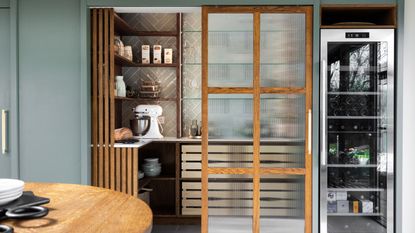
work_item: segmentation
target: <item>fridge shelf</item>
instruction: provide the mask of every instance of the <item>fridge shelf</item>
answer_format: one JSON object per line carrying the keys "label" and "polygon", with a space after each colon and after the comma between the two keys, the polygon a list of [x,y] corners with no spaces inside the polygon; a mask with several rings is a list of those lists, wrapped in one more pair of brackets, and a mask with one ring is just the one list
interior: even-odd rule
{"label": "fridge shelf", "polygon": [[364,165],[360,164],[328,164],[327,167],[331,167],[344,168],[377,168],[378,165],[376,164],[368,164]]}
{"label": "fridge shelf", "polygon": [[375,134],[379,132],[376,131],[328,131],[328,133],[333,134],[344,134],[342,133],[347,134]]}
{"label": "fridge shelf", "polygon": [[358,217],[363,216],[382,216],[382,213],[327,213],[327,216],[354,216]]}
{"label": "fridge shelf", "polygon": [[329,92],[326,94],[331,95],[379,95],[383,93],[380,92],[345,92],[347,91],[343,92],[336,92],[332,91],[334,92]]}
{"label": "fridge shelf", "polygon": [[343,119],[347,120],[356,119],[362,119],[362,120],[366,119],[370,120],[371,119],[381,119],[384,117],[380,116],[327,116],[327,119]]}
{"label": "fridge shelf", "polygon": [[349,188],[327,188],[327,191],[340,191],[357,192],[381,192],[385,191],[384,189],[380,188],[361,188],[355,187],[351,187]]}

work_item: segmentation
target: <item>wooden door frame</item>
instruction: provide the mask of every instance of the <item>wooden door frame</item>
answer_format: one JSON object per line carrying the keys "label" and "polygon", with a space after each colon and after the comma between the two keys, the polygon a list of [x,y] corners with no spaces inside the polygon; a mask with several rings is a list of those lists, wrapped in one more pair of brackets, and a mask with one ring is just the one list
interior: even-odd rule
{"label": "wooden door frame", "polygon": [[[312,143],[311,139],[312,131],[312,71],[313,29],[313,6],[202,6],[202,124],[202,200],[201,233],[208,233],[208,174],[249,174],[253,175],[253,211],[252,232],[256,233],[260,232],[260,176],[265,174],[303,175],[305,179],[305,211],[304,215],[305,221],[305,233],[312,233]],[[253,168],[208,168],[208,94],[253,94],[254,109],[260,109],[260,95],[265,93],[270,94],[305,94],[306,101],[305,106],[305,110],[306,114],[305,119],[305,168],[260,168],[260,111],[253,111]],[[305,38],[306,60],[305,67],[305,87],[272,88],[260,86],[260,13],[301,13],[305,14]],[[252,88],[240,87],[224,88],[220,87],[208,87],[208,13],[252,13],[254,25],[253,35],[254,39],[253,50],[253,84]]]}

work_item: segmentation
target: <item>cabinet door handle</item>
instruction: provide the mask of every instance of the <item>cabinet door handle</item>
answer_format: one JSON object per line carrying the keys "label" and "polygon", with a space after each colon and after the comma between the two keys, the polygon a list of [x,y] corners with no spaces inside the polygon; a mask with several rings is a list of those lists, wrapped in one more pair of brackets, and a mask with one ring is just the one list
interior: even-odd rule
{"label": "cabinet door handle", "polygon": [[2,154],[6,154],[8,151],[8,139],[7,141],[8,133],[8,111],[4,109],[3,108],[1,112],[2,118]]}
{"label": "cabinet door handle", "polygon": [[327,71],[327,67],[326,60],[322,60],[321,90],[320,97],[321,103],[321,107],[320,111],[321,115],[321,152],[320,150],[321,158],[321,165],[324,166],[326,165],[327,145],[327,133],[326,129],[327,125],[326,107],[327,101]]}
{"label": "cabinet door handle", "polygon": [[308,154],[311,155],[312,147],[312,111],[310,108],[308,111]]}

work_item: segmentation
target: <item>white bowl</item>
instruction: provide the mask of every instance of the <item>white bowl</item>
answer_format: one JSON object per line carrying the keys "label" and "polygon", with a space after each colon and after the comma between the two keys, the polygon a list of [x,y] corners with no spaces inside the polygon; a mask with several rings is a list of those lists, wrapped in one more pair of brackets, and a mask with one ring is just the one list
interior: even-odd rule
{"label": "white bowl", "polygon": [[151,162],[151,164],[155,163],[159,163],[159,158],[145,158],[144,160],[145,162],[150,164]]}

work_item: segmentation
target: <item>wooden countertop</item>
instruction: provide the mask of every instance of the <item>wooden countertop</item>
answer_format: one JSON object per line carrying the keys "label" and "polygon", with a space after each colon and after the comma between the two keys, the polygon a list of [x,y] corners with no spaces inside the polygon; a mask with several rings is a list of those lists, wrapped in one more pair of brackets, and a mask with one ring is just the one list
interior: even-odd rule
{"label": "wooden countertop", "polygon": [[49,207],[49,214],[44,218],[28,220],[2,220],[0,224],[5,224],[13,227],[15,232],[23,233],[28,232],[128,232],[147,233],[151,232],[153,215],[150,208],[142,201],[134,197],[118,192],[106,189],[88,186],[69,184],[26,183],[25,190],[32,191],[39,196],[50,198],[50,203],[44,206]]}

